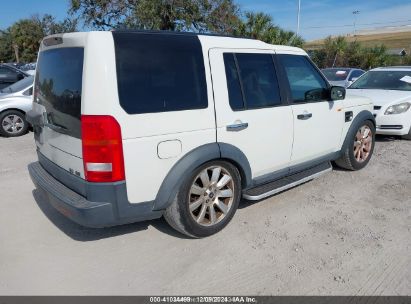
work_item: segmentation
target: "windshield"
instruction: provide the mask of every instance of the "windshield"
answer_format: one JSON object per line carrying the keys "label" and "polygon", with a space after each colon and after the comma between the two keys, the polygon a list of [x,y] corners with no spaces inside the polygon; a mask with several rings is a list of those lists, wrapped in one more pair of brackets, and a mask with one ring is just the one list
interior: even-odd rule
{"label": "windshield", "polygon": [[411,71],[371,71],[365,74],[349,87],[351,89],[371,89],[392,90],[396,90],[411,91]]}
{"label": "windshield", "polygon": [[332,68],[328,69],[323,69],[322,71],[323,73],[329,81],[345,81],[348,76],[350,69],[346,69],[342,68],[341,69],[337,68]]}
{"label": "windshield", "polygon": [[29,76],[25,78],[5,88],[1,90],[0,91],[2,93],[13,93],[21,91],[26,89],[32,85],[33,85],[34,80],[34,76]]}

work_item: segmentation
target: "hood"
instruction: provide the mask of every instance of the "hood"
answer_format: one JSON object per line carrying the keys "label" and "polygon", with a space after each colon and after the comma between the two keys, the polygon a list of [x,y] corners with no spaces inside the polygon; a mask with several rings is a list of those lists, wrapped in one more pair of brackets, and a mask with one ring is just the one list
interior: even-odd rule
{"label": "hood", "polygon": [[374,105],[379,106],[383,106],[387,104],[396,103],[401,102],[405,100],[411,100],[411,91],[389,90],[384,90],[362,89],[347,89],[346,91],[348,96],[362,96],[367,97],[371,99]]}

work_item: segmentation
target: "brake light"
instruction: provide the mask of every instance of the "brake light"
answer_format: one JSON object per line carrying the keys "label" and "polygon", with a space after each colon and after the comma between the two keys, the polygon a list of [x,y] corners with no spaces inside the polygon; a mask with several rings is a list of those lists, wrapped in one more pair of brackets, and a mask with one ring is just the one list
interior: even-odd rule
{"label": "brake light", "polygon": [[81,122],[82,140],[83,160],[86,180],[92,182],[111,182],[120,181],[125,179],[124,162],[123,155],[121,129],[119,124],[112,116],[92,115],[81,115]]}

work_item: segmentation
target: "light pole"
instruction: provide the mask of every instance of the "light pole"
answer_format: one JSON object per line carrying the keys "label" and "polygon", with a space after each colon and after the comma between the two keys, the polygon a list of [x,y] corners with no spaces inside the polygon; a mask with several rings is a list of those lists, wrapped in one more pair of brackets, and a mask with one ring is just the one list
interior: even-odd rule
{"label": "light pole", "polygon": [[354,38],[356,35],[356,19],[357,15],[361,12],[358,10],[353,11],[352,13],[354,16]]}
{"label": "light pole", "polygon": [[301,0],[298,0],[298,4],[297,17],[297,29],[296,34],[298,37],[300,30],[300,18],[301,4]]}

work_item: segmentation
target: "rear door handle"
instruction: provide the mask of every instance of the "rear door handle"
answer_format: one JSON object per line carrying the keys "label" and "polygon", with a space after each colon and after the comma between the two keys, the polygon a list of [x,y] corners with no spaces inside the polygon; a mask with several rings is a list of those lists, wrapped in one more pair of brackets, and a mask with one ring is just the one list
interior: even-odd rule
{"label": "rear door handle", "polygon": [[301,120],[305,120],[309,119],[313,116],[312,113],[303,113],[305,114],[301,114],[297,115],[297,119]]}
{"label": "rear door handle", "polygon": [[248,123],[237,123],[235,124],[227,125],[226,128],[227,131],[236,132],[243,130],[247,128],[248,128]]}

